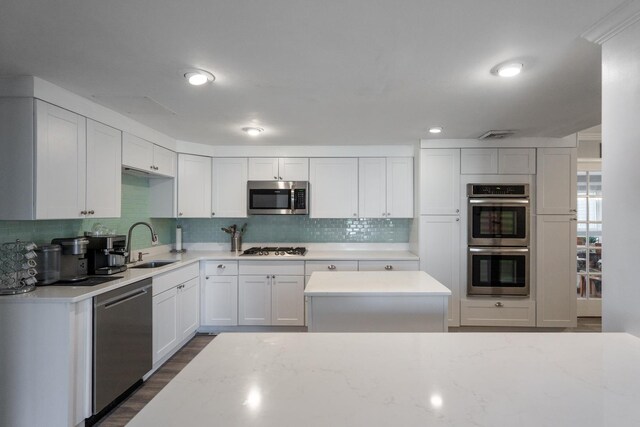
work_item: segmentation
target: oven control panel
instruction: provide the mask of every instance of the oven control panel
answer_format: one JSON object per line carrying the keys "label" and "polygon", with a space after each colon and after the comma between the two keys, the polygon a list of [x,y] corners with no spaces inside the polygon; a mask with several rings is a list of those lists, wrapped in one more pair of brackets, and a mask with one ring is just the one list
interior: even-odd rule
{"label": "oven control panel", "polygon": [[493,197],[497,196],[502,197],[528,197],[529,193],[528,184],[468,184],[467,192],[468,196],[483,197]]}

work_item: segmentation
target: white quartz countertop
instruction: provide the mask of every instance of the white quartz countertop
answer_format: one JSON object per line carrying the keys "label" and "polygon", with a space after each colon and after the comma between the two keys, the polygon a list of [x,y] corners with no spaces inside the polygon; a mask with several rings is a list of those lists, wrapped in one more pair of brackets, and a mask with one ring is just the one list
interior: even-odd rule
{"label": "white quartz countertop", "polygon": [[430,275],[422,271],[348,271],[344,272],[313,272],[304,291],[305,296],[374,296],[378,295],[391,296],[451,296],[451,291]]}
{"label": "white quartz countertop", "polygon": [[114,275],[123,278],[93,286],[81,286],[61,285],[39,286],[35,291],[16,295],[0,295],[0,304],[21,302],[30,303],[51,302],[74,303],[90,298],[146,278],[151,277],[204,260],[238,260],[293,261],[336,260],[419,260],[418,256],[408,251],[396,250],[350,250],[316,251],[309,250],[305,256],[274,257],[258,256],[244,256],[228,251],[190,251],[180,254],[166,252],[145,258],[144,262],[156,260],[171,260],[177,262],[162,267],[147,269],[130,268],[125,271]]}
{"label": "white quartz countertop", "polygon": [[188,365],[130,422],[129,427],[183,425],[255,426],[481,426],[500,427],[581,426],[638,426],[640,420],[640,339],[624,333],[425,333],[354,334],[306,333],[254,334],[244,333],[219,335]]}

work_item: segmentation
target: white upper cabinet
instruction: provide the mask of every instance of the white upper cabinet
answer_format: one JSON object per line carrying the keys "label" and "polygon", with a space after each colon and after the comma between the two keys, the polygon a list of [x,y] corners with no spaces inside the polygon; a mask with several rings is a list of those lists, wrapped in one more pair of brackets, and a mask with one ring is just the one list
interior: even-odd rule
{"label": "white upper cabinet", "polygon": [[247,158],[213,158],[212,205],[211,216],[222,217],[238,218],[247,216]]}
{"label": "white upper cabinet", "polygon": [[310,158],[310,218],[358,218],[358,158]]}
{"label": "white upper cabinet", "polygon": [[159,146],[154,144],[153,147],[153,164],[155,168],[155,173],[161,175],[169,177],[176,177],[176,172],[177,154],[170,150]]}
{"label": "white upper cabinet", "polygon": [[359,158],[359,213],[361,217],[372,218],[385,218],[387,213],[386,198],[386,158]]}
{"label": "white upper cabinet", "polygon": [[507,148],[498,150],[498,174],[536,174],[536,152],[534,148]]}
{"label": "white upper cabinet", "polygon": [[36,210],[35,219],[58,219],[86,217],[86,119],[79,115],[47,103],[37,100],[35,104],[36,112]]}
{"label": "white upper cabinet", "polygon": [[249,171],[248,180],[264,180],[271,181],[275,180],[284,181],[308,181],[309,177],[309,158],[249,158]]}
{"label": "white upper cabinet", "polygon": [[212,181],[211,164],[211,158],[207,157],[185,154],[178,154],[178,217],[193,218],[198,217],[203,218],[207,218],[211,217],[211,197],[212,193],[211,188]]}
{"label": "white upper cabinet", "polygon": [[577,210],[577,148],[538,148],[537,153],[537,174],[536,178],[537,194],[537,214],[575,214]]}
{"label": "white upper cabinet", "polygon": [[452,214],[457,216],[460,212],[460,149],[421,149],[420,178],[421,183],[420,198],[420,213],[423,215],[427,214],[444,215]]}
{"label": "white upper cabinet", "polygon": [[408,218],[413,217],[413,158],[409,157],[397,158],[359,158],[359,216],[369,218]]}
{"label": "white upper cabinet", "polygon": [[460,174],[496,174],[498,170],[498,150],[495,148],[490,148],[470,149],[462,149],[461,156]]}
{"label": "white upper cabinet", "polygon": [[536,166],[535,149],[527,148],[481,148],[477,149],[469,148],[461,149],[461,174],[536,174]]}
{"label": "white upper cabinet", "polygon": [[110,217],[121,217],[121,192],[122,132],[106,125],[87,119],[87,172],[86,209],[90,215],[101,218]]}
{"label": "white upper cabinet", "polygon": [[280,180],[287,181],[309,181],[309,158],[280,158],[278,162],[279,166],[279,174]]}
{"label": "white upper cabinet", "polygon": [[386,197],[387,213],[386,218],[412,218],[414,215],[414,206],[413,202],[414,198],[414,183],[413,157],[393,157],[386,159],[386,186],[387,192]]}
{"label": "white upper cabinet", "polygon": [[278,180],[279,169],[278,158],[249,158],[249,171],[248,180],[266,180],[270,181],[274,180]]}
{"label": "white upper cabinet", "polygon": [[121,132],[115,129],[43,101],[26,98],[0,98],[0,141],[2,152],[0,165],[0,218],[17,220],[48,219],[67,219],[91,217],[119,217],[121,205]]}
{"label": "white upper cabinet", "polygon": [[160,175],[170,177],[175,177],[176,173],[176,153],[172,151],[154,144],[143,139],[125,132],[123,138],[122,166],[146,172],[153,175]]}

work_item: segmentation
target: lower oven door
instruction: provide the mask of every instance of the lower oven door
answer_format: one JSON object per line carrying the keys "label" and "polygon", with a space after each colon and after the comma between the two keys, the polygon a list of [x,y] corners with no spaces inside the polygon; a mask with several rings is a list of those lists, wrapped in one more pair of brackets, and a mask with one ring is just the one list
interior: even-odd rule
{"label": "lower oven door", "polygon": [[528,296],[530,291],[529,278],[529,248],[498,247],[468,247],[468,266],[467,295],[519,296]]}

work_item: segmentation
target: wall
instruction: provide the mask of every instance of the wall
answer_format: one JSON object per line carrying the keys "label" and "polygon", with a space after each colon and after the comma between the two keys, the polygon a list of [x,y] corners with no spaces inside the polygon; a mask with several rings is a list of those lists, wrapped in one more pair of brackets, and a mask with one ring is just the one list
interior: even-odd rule
{"label": "wall", "polygon": [[640,237],[638,222],[640,210],[640,170],[637,165],[640,154],[640,123],[637,118],[640,110],[640,22],[637,22],[604,43],[602,48],[603,68],[602,108],[603,163],[603,192],[607,198],[607,203],[603,211],[603,235],[606,248],[603,271],[603,280],[606,285],[603,296],[603,331],[625,331],[640,337],[640,287],[638,283],[638,254],[637,243]]}
{"label": "wall", "polygon": [[[148,179],[124,174],[122,178],[122,209],[121,218],[115,219],[84,219],[62,220],[14,221],[0,221],[0,243],[20,239],[24,241],[33,241],[39,244],[46,243],[57,237],[70,237],[82,235],[84,231],[90,231],[96,222],[111,228],[115,229],[117,234],[126,234],[130,226],[137,221],[143,221],[150,222],[159,236],[160,244],[172,244],[175,236],[173,231],[175,220],[171,219],[150,219],[148,212],[149,198]],[[147,227],[139,227],[134,230],[132,238],[132,249],[150,247],[150,235]]]}

